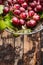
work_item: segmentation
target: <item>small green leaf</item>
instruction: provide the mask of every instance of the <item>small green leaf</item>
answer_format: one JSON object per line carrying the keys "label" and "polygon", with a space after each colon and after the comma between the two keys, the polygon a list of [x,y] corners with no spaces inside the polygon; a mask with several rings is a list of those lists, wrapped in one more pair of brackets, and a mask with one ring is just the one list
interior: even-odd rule
{"label": "small green leaf", "polygon": [[19,30],[15,27],[14,27],[10,21],[6,21],[5,23],[8,29],[11,28],[11,29],[16,31]]}
{"label": "small green leaf", "polygon": [[11,20],[11,15],[10,17],[8,13],[4,18],[4,20],[8,20],[7,21]]}
{"label": "small green leaf", "polygon": [[13,17],[12,12],[9,12],[4,18],[4,20],[8,20],[7,21],[12,19],[12,15]]}
{"label": "small green leaf", "polygon": [[19,30],[14,26],[13,27],[12,20],[11,21],[12,17],[11,14],[12,16],[11,12],[7,14],[4,18],[5,23],[8,29],[9,28],[14,29],[15,31]]}
{"label": "small green leaf", "polygon": [[3,20],[0,20],[0,30],[4,30],[6,27],[6,25]]}
{"label": "small green leaf", "polygon": [[43,12],[39,12],[38,14],[40,15],[40,19],[43,19]]}
{"label": "small green leaf", "polygon": [[41,19],[43,19],[43,12],[40,16]]}
{"label": "small green leaf", "polygon": [[3,10],[4,6],[2,5],[0,5],[0,14],[4,13],[3,12]]}

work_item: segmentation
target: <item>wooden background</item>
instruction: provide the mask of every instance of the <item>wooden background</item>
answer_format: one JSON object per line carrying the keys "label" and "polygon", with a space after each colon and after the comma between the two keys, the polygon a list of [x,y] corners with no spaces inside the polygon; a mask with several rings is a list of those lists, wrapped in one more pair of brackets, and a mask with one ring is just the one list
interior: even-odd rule
{"label": "wooden background", "polygon": [[[23,53],[24,53],[22,61],[23,59],[24,63],[21,62],[17,64],[20,65],[21,64],[22,65],[40,65],[41,62],[41,65],[43,65],[43,61],[42,63],[43,59],[43,29],[42,31],[36,34],[31,35],[27,36],[25,34],[24,39],[24,48]],[[28,51],[30,53],[29,51],[33,52],[32,49],[32,47],[35,47],[32,45],[34,41],[35,45],[36,43],[36,48],[35,49],[33,58],[31,62],[33,64],[29,64],[29,61],[30,63],[28,56],[29,58]],[[10,63],[0,62],[0,65],[16,65],[14,63]],[[4,36],[6,36],[7,35],[5,31]],[[36,53],[38,57],[37,59],[36,57]],[[1,44],[0,45],[2,45],[1,41],[2,42],[0,39],[1,43],[0,41]],[[14,47],[14,44],[11,45]],[[17,40],[16,44],[18,42]],[[41,56],[40,54],[41,51]],[[36,63],[37,60],[37,64]],[[2,34],[1,33],[1,35],[2,35]],[[23,43],[23,42],[22,41],[22,43]],[[34,49],[33,48],[33,50],[34,50]],[[31,54],[32,54],[33,53],[31,53]],[[31,57],[30,58],[31,60]]]}
{"label": "wooden background", "polygon": [[43,65],[43,29],[41,32],[41,65]]}

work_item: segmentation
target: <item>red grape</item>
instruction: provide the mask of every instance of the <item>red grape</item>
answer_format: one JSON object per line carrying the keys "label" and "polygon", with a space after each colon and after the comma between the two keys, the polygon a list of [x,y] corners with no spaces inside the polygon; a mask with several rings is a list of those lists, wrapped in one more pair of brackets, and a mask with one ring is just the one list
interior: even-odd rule
{"label": "red grape", "polygon": [[14,13],[14,15],[19,15],[21,13],[20,10],[15,10]]}
{"label": "red grape", "polygon": [[40,16],[36,14],[33,16],[33,18],[34,20],[39,21],[40,20]]}
{"label": "red grape", "polygon": [[13,0],[13,4],[17,3],[17,0]]}
{"label": "red grape", "polygon": [[30,6],[33,8],[37,5],[33,2],[29,4],[31,5]]}
{"label": "red grape", "polygon": [[37,7],[36,7],[38,11],[41,11],[42,10],[42,6],[41,5],[37,5]]}
{"label": "red grape", "polygon": [[34,11],[30,10],[32,11],[29,11],[28,15],[29,13],[29,17],[32,17],[34,15]]}
{"label": "red grape", "polygon": [[16,0],[21,4],[26,0]]}
{"label": "red grape", "polygon": [[3,11],[5,14],[9,12],[9,8],[8,7],[4,7]]}
{"label": "red grape", "polygon": [[20,11],[23,12],[25,12],[25,8],[21,7],[20,6]]}
{"label": "red grape", "polygon": [[27,4],[30,0],[26,0]]}
{"label": "red grape", "polygon": [[27,8],[28,6],[28,5],[25,1],[22,5],[23,8]]}
{"label": "red grape", "polygon": [[13,17],[12,19],[12,23],[15,25],[19,25],[19,19],[17,17]]}
{"label": "red grape", "polygon": [[4,1],[0,0],[0,4],[3,4],[3,2]]}
{"label": "red grape", "polygon": [[20,7],[20,5],[19,4],[15,4],[14,7],[14,9],[19,9]]}
{"label": "red grape", "polygon": [[26,26],[29,27],[34,27],[36,25],[36,21],[32,19],[30,21],[26,22]]}
{"label": "red grape", "polygon": [[20,18],[25,19],[27,18],[27,16],[25,12],[24,12],[20,14]]}
{"label": "red grape", "polygon": [[21,19],[20,18],[19,24],[20,26],[25,24],[25,20]]}

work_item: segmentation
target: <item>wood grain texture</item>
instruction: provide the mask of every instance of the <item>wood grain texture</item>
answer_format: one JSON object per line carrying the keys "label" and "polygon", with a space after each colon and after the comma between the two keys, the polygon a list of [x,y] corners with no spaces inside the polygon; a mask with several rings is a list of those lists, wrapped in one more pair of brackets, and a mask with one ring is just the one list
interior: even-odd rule
{"label": "wood grain texture", "polygon": [[[24,57],[24,65],[40,65],[40,33],[35,34],[30,36],[27,36],[28,38],[27,37],[25,41],[27,41],[27,43],[24,43],[24,52],[25,52]],[[26,37],[25,35],[24,39]],[[26,48],[27,50],[25,51]],[[26,46],[27,46],[28,47],[26,47]]]}
{"label": "wood grain texture", "polygon": [[43,65],[43,29],[41,32],[41,65]]}
{"label": "wood grain texture", "polygon": [[[4,56],[5,59],[2,60],[2,61],[0,62],[0,65],[40,65],[41,61],[40,59],[41,59],[41,55],[40,55],[41,54],[40,51],[41,51],[41,48],[40,48],[40,41],[41,39],[40,38],[42,38],[40,37],[40,32],[33,35],[25,35],[25,36],[20,36],[20,37],[18,37],[15,39],[15,37],[13,37],[13,35],[5,31],[3,33],[0,34],[0,45],[1,47],[0,47],[2,49],[2,47],[4,47],[6,49],[6,53],[5,50],[3,50],[5,54],[7,54],[6,56],[8,57],[5,57],[5,55]],[[15,58],[17,58],[18,60],[17,63],[15,63]],[[9,46],[6,45],[11,45],[10,48],[9,48]],[[7,62],[5,62],[6,61],[6,58],[7,58]],[[8,62],[9,59],[10,63]],[[12,50],[13,52],[11,52]],[[3,46],[3,45],[5,45]],[[10,49],[8,50],[8,49]],[[2,53],[0,52],[0,53]],[[15,56],[17,56],[15,57]],[[10,59],[12,59],[10,60]],[[7,48],[7,49],[6,48]],[[13,61],[13,62],[12,62]]]}

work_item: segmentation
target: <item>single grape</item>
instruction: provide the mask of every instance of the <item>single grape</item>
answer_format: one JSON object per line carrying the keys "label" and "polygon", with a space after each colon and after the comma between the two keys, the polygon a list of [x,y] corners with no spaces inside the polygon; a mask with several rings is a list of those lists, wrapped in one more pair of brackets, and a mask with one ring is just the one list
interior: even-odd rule
{"label": "single grape", "polygon": [[3,11],[5,14],[9,12],[9,8],[8,7],[4,7]]}
{"label": "single grape", "polygon": [[0,4],[3,4],[3,2],[4,1],[0,0]]}
{"label": "single grape", "polygon": [[21,7],[20,6],[20,11],[23,12],[25,12],[25,8]]}
{"label": "single grape", "polygon": [[17,17],[13,17],[12,19],[12,23],[17,26],[18,24],[19,26],[19,19]]}
{"label": "single grape", "polygon": [[27,16],[25,12],[24,12],[20,14],[20,18],[25,19],[27,18]]}
{"label": "single grape", "polygon": [[37,5],[36,9],[37,7],[37,11],[41,11],[42,10],[42,6],[41,5]]}
{"label": "single grape", "polygon": [[33,2],[29,4],[32,8],[33,8],[37,5]]}
{"label": "single grape", "polygon": [[32,19],[30,21],[26,22],[26,26],[28,27],[32,27],[36,26],[36,21]]}
{"label": "single grape", "polygon": [[25,0],[17,0],[20,4],[24,3]]}
{"label": "single grape", "polygon": [[20,15],[21,11],[20,10],[16,10],[12,13],[15,15]]}
{"label": "single grape", "polygon": [[27,8],[28,6],[28,5],[25,1],[22,5],[23,8]]}
{"label": "single grape", "polygon": [[13,4],[16,4],[17,2],[17,0],[13,0]]}
{"label": "single grape", "polygon": [[15,4],[14,7],[14,9],[19,9],[20,7],[20,5],[19,4]]}
{"label": "single grape", "polygon": [[30,18],[31,17],[34,15],[34,11],[32,9],[31,12],[30,10],[28,14]]}
{"label": "single grape", "polygon": [[21,26],[25,24],[25,20],[21,19],[20,18],[19,25]]}
{"label": "single grape", "polygon": [[40,20],[40,16],[36,14],[33,16],[33,18],[34,20],[39,21]]}

